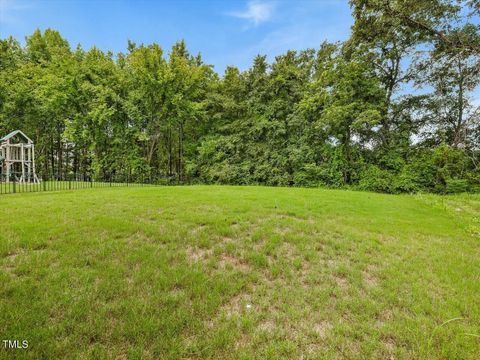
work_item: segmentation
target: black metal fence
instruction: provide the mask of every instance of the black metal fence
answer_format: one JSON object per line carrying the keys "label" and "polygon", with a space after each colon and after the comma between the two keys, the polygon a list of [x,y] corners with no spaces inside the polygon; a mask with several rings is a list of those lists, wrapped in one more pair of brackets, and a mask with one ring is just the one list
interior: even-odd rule
{"label": "black metal fence", "polygon": [[147,175],[116,174],[105,176],[101,176],[78,174],[64,174],[60,175],[48,174],[37,175],[38,179],[23,180],[19,174],[12,173],[8,177],[4,174],[0,174],[0,194],[24,193],[31,192],[56,191],[95,188],[146,186],[153,185],[167,185],[179,182],[169,180],[162,177]]}

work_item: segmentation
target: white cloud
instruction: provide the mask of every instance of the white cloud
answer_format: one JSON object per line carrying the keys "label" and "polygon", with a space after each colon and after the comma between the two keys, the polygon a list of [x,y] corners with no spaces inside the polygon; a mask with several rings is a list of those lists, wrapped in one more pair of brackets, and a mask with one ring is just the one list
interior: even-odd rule
{"label": "white cloud", "polygon": [[275,6],[272,2],[249,1],[247,5],[247,9],[243,11],[233,12],[228,13],[228,15],[239,18],[247,20],[256,26],[262,23],[269,21],[272,17],[274,13]]}
{"label": "white cloud", "polygon": [[[221,64],[237,65],[243,71],[251,66],[254,56],[258,54],[266,55],[271,63],[277,55],[283,54],[288,50],[302,50],[308,48],[318,48],[323,41],[327,40],[332,42],[344,40],[348,38],[353,21],[350,8],[347,1],[339,0],[304,1],[290,2],[274,0],[263,0],[274,4],[274,12],[271,16],[272,26],[266,26],[258,29],[255,33],[248,37],[248,41],[227,53],[222,55]],[[254,25],[251,20],[249,26]],[[243,36],[240,32],[238,36]]]}
{"label": "white cloud", "polygon": [[337,20],[337,25],[323,24],[319,26],[318,22],[308,22],[294,21],[265,34],[255,43],[232,52],[224,56],[227,63],[238,65],[240,69],[244,70],[251,66],[254,57],[258,54],[267,55],[269,62],[273,61],[275,56],[283,54],[288,50],[304,50],[308,48],[314,48],[318,49],[322,42],[327,40],[333,42],[345,40],[348,36],[350,23],[341,23]]}
{"label": "white cloud", "polygon": [[18,18],[16,17],[14,13],[24,10],[30,9],[32,7],[30,3],[20,2],[16,0],[0,0],[0,24],[9,24],[7,23],[13,24],[18,22]]}

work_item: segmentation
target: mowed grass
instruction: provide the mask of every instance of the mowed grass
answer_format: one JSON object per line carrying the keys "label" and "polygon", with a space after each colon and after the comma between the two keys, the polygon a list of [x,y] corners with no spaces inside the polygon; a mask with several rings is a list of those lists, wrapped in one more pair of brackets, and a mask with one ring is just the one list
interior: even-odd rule
{"label": "mowed grass", "polygon": [[29,340],[27,350],[0,349],[0,357],[16,358],[243,359],[436,359],[478,359],[480,355],[480,196],[469,195],[444,197],[426,195],[398,196],[333,190],[254,187],[193,186],[189,187],[162,187],[89,189],[66,192],[6,195],[0,198],[0,334],[2,339]]}

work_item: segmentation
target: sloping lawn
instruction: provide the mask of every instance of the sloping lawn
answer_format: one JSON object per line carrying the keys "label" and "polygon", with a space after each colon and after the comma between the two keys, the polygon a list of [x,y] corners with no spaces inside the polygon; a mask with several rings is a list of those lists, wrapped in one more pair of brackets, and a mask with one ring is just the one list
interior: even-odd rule
{"label": "sloping lawn", "polygon": [[437,359],[479,359],[480,352],[480,196],[467,195],[443,198],[429,195],[397,196],[335,190],[252,187],[191,186],[185,187],[106,188],[60,192],[7,195],[0,196],[0,340],[28,340],[28,349],[7,349],[0,342],[0,358],[33,358],[230,359],[316,359]]}

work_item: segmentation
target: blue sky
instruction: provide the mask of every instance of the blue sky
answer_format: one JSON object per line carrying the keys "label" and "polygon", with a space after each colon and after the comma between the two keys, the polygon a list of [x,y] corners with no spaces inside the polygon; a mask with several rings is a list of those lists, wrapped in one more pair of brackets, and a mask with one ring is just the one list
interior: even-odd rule
{"label": "blue sky", "polygon": [[227,65],[235,65],[243,69],[249,67],[255,54],[267,54],[270,60],[289,49],[301,49],[318,46],[324,40],[334,41],[343,40],[348,37],[352,20],[347,0],[245,0],[220,1],[216,0],[146,1],[96,0],[44,0],[40,1],[24,0],[0,0],[0,37],[4,38],[11,35],[22,41],[37,28],[44,29],[51,27],[58,30],[70,43],[72,47],[79,43],[86,49],[94,45],[104,50],[118,52],[126,50],[127,39],[140,43],[158,43],[167,51],[176,40],[184,39],[192,53],[201,52],[206,62],[214,65],[217,71],[222,72]]}

